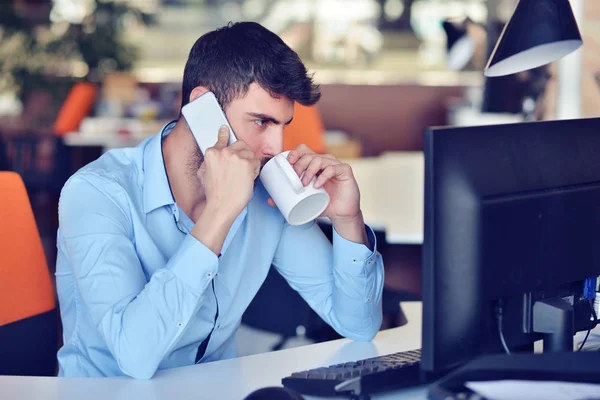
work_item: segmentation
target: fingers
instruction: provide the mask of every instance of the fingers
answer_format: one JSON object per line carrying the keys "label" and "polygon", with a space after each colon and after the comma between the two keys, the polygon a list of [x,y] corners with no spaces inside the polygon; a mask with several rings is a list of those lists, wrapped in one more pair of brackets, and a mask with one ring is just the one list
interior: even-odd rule
{"label": "fingers", "polygon": [[218,136],[217,141],[214,146],[210,147],[206,150],[204,155],[205,159],[209,159],[214,157],[218,151],[226,148],[228,143],[229,137],[229,130],[226,125],[222,125],[218,132]]}
{"label": "fingers", "polygon": [[274,201],[271,197],[269,197],[267,202],[271,207],[275,207],[276,205]]}
{"label": "fingers", "polygon": [[[229,138],[229,128],[224,125],[219,128],[217,143],[212,147],[207,149],[204,155],[205,159],[197,173],[198,177],[202,184],[206,171],[208,165],[218,165],[224,162],[238,164],[239,167],[248,172],[252,179],[256,179],[260,173],[260,169],[261,163],[260,159],[256,158],[255,154],[247,144],[241,140],[234,142],[231,146],[227,146]],[[239,164],[239,160],[243,160],[242,164]]]}
{"label": "fingers", "polygon": [[255,179],[259,176],[260,172],[260,168],[261,164],[260,160],[255,158],[252,158],[248,159],[251,165],[251,168],[253,179]]}
{"label": "fingers", "polygon": [[222,125],[224,126],[221,126],[218,132],[218,138],[217,142],[214,146],[214,148],[218,149],[222,149],[226,147],[227,147],[230,135],[228,127],[226,125]]}
{"label": "fingers", "polygon": [[332,178],[336,175],[336,170],[334,165],[328,165],[317,178],[314,184],[314,188],[318,189],[318,188],[322,187],[324,183],[328,180]]}
{"label": "fingers", "polygon": [[297,148],[290,151],[288,155],[288,160],[292,165],[298,160],[302,157],[307,154],[317,154],[312,150],[307,146],[303,144],[302,144],[297,147]]}
{"label": "fingers", "polygon": [[308,166],[304,172],[304,176],[302,178],[302,182],[304,186],[308,185],[312,180],[317,173],[320,172],[325,159],[318,157],[314,157],[310,162]]}
{"label": "fingers", "polygon": [[[251,149],[243,140],[239,140],[235,142],[229,146],[226,145],[229,137],[228,134],[229,130],[226,126],[222,126],[219,132],[219,138],[217,143],[212,147],[206,150],[205,154],[205,158],[211,158],[221,151],[230,156],[235,155],[241,158],[246,159],[251,159],[255,157],[254,153]],[[225,146],[222,144],[225,143]]]}
{"label": "fingers", "polygon": [[245,150],[249,150],[250,148],[246,142],[242,140],[237,140],[237,141],[230,145],[228,148],[234,151]]}
{"label": "fingers", "polygon": [[[321,163],[322,166],[321,169],[328,165],[333,164],[340,163],[335,157],[328,155],[322,155],[314,153],[307,153],[300,158],[293,162],[288,160],[292,165],[298,176],[302,176],[302,173],[304,173],[315,159],[319,159],[317,163]],[[319,171],[318,167],[313,175]]]}
{"label": "fingers", "polygon": [[333,179],[345,180],[346,179],[352,178],[352,172],[351,167],[347,164],[341,163],[336,164],[331,164],[324,168],[317,178],[313,186],[318,189],[324,185],[328,180]]}
{"label": "fingers", "polygon": [[[238,148],[234,148],[233,145],[227,148],[223,149],[225,160],[230,160],[227,162],[233,162],[241,160],[245,162],[248,167],[247,170],[250,171],[254,180],[259,175],[260,171],[261,161],[256,157],[254,152],[247,146],[235,146]],[[240,143],[239,141],[233,144]]]}
{"label": "fingers", "polygon": [[256,157],[255,153],[252,150],[243,140],[239,140],[230,145],[227,149],[225,149],[230,151],[234,154],[236,154],[240,157],[246,159],[252,159]]}
{"label": "fingers", "polygon": [[308,167],[312,161],[315,157],[315,155],[311,154],[306,154],[301,157],[293,161],[288,160],[293,167],[298,176],[302,176],[302,174]]}
{"label": "fingers", "polygon": [[305,186],[311,182],[313,178],[329,165],[336,165],[341,163],[332,156],[315,154],[314,152],[310,154],[306,154],[299,159],[292,165],[297,174],[302,177],[302,181]]}
{"label": "fingers", "polygon": [[251,160],[255,158],[255,154],[251,150],[245,149],[246,150],[237,151],[233,152],[233,154],[242,159],[244,159]]}

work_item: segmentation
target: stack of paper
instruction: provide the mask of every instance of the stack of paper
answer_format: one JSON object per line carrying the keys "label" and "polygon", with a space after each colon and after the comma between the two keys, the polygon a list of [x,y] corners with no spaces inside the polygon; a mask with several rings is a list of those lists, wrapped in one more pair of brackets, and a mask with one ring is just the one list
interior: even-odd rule
{"label": "stack of paper", "polygon": [[465,386],[476,393],[488,400],[600,400],[600,384],[575,383],[571,382],[539,381],[511,380],[467,382]]}

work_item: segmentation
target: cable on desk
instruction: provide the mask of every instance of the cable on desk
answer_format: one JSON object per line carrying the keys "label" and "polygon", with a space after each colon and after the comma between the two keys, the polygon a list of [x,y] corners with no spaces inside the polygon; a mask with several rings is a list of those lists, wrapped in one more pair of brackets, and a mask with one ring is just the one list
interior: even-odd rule
{"label": "cable on desk", "polygon": [[503,332],[503,301],[502,299],[498,299],[495,309],[496,316],[499,336],[500,340],[505,351],[509,356],[511,354],[505,339]]}
{"label": "cable on desk", "polygon": [[581,351],[583,348],[589,336],[592,329],[595,328],[598,323],[598,317],[595,311],[594,302],[595,301],[589,301],[590,306],[591,310],[591,314],[594,320],[593,324],[590,326],[588,330],[584,339],[580,345],[577,351]]}
{"label": "cable on desk", "polygon": [[587,340],[591,331],[589,328],[585,336],[583,341],[581,343],[577,351],[581,351]]}

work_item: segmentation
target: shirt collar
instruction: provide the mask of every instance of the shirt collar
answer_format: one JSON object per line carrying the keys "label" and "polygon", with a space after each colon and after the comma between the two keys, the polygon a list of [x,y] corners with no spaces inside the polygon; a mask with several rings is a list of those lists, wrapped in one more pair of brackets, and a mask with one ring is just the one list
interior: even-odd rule
{"label": "shirt collar", "polygon": [[171,205],[175,203],[170,187],[164,163],[162,151],[162,138],[170,133],[175,125],[176,121],[171,121],[163,127],[159,133],[150,138],[144,149],[143,162],[143,169],[144,173],[143,182],[143,198],[144,212],[148,213],[160,207],[167,205]]}

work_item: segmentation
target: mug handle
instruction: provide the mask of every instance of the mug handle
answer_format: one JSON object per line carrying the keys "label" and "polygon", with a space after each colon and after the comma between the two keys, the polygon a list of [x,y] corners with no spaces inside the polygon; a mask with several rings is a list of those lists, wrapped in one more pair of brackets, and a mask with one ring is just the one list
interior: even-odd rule
{"label": "mug handle", "polygon": [[287,160],[287,157],[279,155],[274,157],[277,164],[283,171],[292,185],[293,188],[296,193],[301,193],[305,188],[297,174],[293,168]]}

